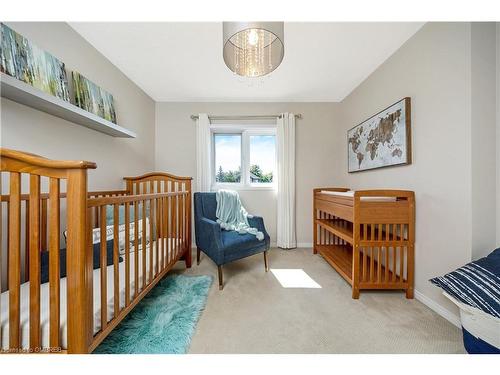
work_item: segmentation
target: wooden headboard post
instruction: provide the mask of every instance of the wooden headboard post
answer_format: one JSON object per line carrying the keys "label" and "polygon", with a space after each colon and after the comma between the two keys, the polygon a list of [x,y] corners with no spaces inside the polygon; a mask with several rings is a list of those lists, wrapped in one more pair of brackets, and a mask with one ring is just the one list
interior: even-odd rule
{"label": "wooden headboard post", "polygon": [[68,349],[68,353],[87,353],[90,343],[88,332],[92,331],[91,326],[93,317],[92,304],[89,304],[89,296],[92,292],[93,252],[86,251],[87,205],[87,169],[76,169],[68,171],[67,194],[67,210],[68,220],[67,225],[68,229],[67,246],[67,285]]}
{"label": "wooden headboard post", "polygon": [[186,267],[190,268],[192,264],[192,233],[191,235],[192,229],[192,210],[191,206],[192,198],[192,190],[191,188],[192,184],[192,180],[187,180],[185,183],[185,189],[189,191],[187,198],[188,199],[186,207],[187,207],[186,218],[187,216],[187,235],[185,259]]}

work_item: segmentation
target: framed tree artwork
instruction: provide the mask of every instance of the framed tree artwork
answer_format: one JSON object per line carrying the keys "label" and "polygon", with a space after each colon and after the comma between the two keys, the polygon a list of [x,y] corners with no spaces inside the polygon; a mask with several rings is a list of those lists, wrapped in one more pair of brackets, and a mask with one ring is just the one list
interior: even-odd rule
{"label": "framed tree artwork", "polygon": [[70,101],[69,87],[64,63],[49,53],[38,47],[29,40],[4,24],[0,22],[0,33],[1,37],[0,50],[0,72],[4,73],[28,84],[40,90],[66,101]]}

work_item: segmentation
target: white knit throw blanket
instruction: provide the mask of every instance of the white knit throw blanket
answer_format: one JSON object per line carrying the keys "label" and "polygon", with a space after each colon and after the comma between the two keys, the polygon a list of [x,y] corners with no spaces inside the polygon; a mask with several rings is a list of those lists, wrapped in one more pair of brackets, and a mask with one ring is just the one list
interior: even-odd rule
{"label": "white knit throw blanket", "polygon": [[223,230],[234,230],[241,234],[245,234],[247,233],[255,235],[258,240],[263,241],[264,237],[263,233],[254,228],[250,227],[247,218],[253,216],[248,214],[246,210],[241,203],[238,192],[231,190],[219,190],[216,194],[217,207],[216,212],[217,221]]}

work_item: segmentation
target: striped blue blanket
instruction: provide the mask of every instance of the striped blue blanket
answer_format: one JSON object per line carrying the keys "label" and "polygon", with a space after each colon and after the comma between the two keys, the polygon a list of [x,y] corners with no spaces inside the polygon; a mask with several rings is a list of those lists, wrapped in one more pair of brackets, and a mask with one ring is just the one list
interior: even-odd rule
{"label": "striped blue blanket", "polygon": [[500,247],[486,257],[477,260],[467,264],[460,268],[443,276],[434,278],[429,281],[440,287],[449,294],[464,303],[481,310],[495,317],[500,318]]}

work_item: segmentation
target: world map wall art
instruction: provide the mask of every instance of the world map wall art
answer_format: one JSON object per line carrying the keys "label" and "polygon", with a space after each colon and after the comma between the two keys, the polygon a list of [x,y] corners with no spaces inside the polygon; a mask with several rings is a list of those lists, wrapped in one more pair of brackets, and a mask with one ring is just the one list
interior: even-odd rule
{"label": "world map wall art", "polygon": [[401,100],[376,114],[360,124],[348,130],[348,172],[350,173],[391,166],[411,164],[411,99],[408,97]]}

